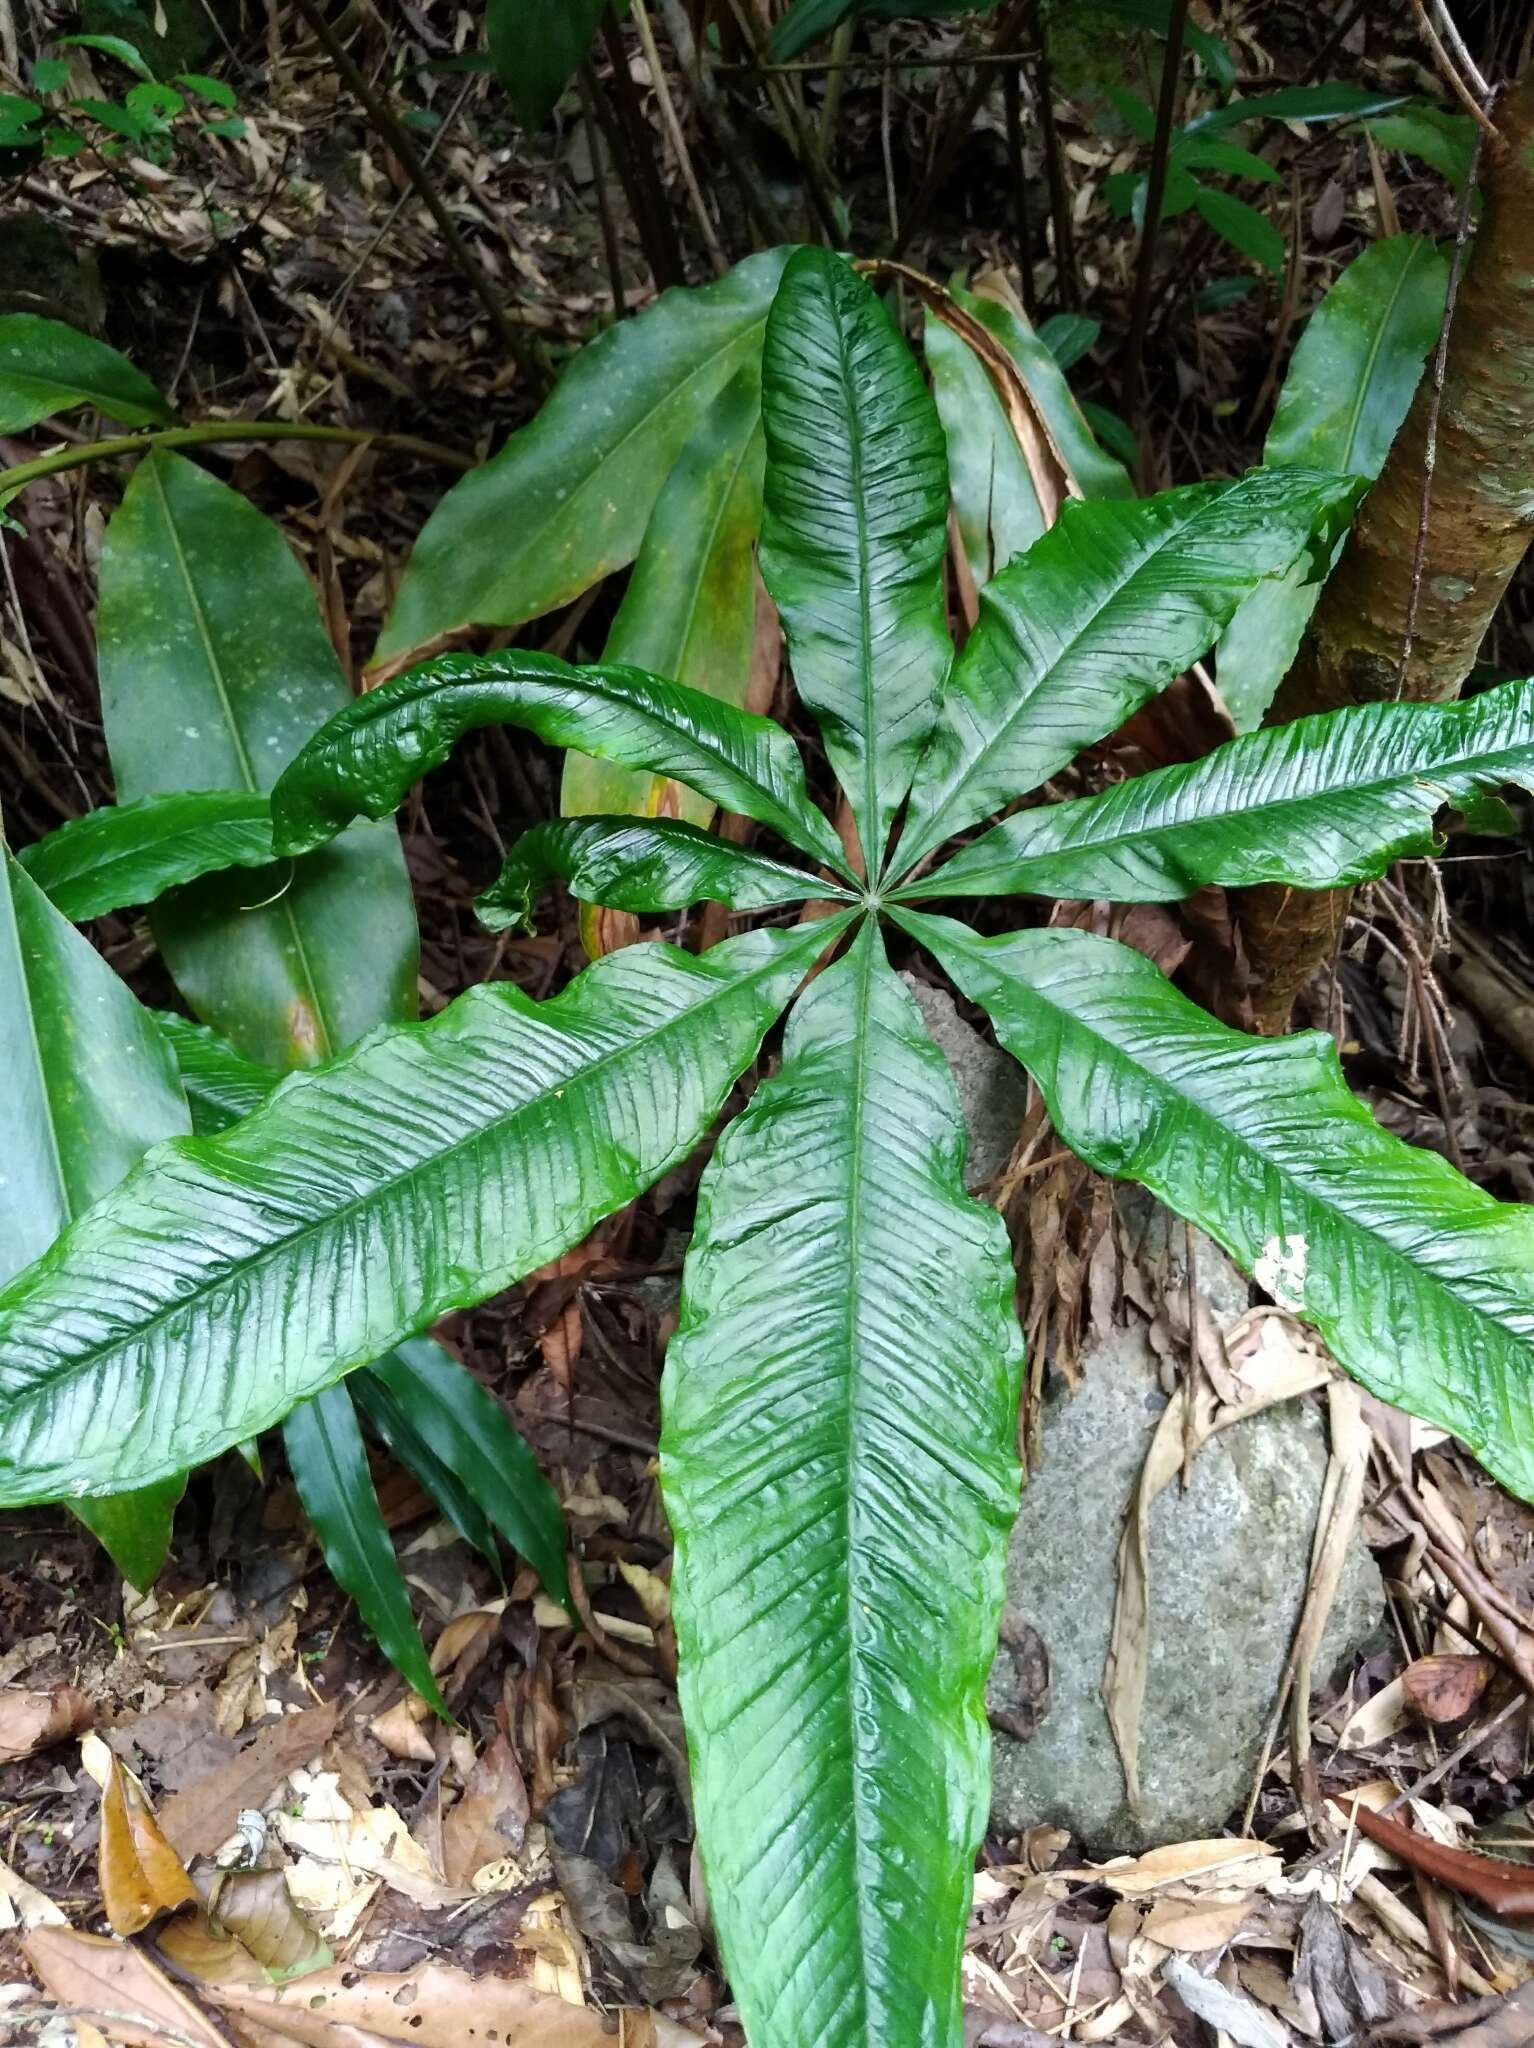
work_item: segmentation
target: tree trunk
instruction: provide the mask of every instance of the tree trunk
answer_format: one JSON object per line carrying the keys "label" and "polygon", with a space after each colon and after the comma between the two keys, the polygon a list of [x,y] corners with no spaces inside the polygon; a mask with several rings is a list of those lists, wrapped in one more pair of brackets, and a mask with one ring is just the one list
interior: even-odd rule
{"label": "tree trunk", "polygon": [[[1281,686],[1265,722],[1278,725],[1310,713],[1382,699],[1444,700],[1457,696],[1509,581],[1534,537],[1534,71],[1530,66],[1496,111],[1500,143],[1488,139],[1483,155],[1485,206],[1455,305],[1436,423],[1436,458],[1414,618],[1412,594],[1434,395],[1432,365],[1326,586],[1295,664]],[[1254,978],[1253,1021],[1264,1031],[1283,1030],[1296,993],[1333,950],[1346,913],[1350,892],[1301,893],[1268,886],[1245,893],[1240,915]],[[1413,633],[1403,675],[1401,657],[1410,617]]]}

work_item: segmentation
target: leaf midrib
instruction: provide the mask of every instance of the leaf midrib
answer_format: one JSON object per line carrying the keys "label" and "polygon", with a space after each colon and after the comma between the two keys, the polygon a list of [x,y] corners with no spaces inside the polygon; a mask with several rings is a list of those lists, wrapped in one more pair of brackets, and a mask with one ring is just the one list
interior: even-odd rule
{"label": "leaf midrib", "polygon": [[1354,470],[1354,451],[1367,399],[1370,395],[1374,376],[1384,347],[1385,336],[1405,288],[1407,279],[1415,269],[1422,244],[1407,251],[1407,260],[1400,266],[1381,319],[1376,322],[1353,405],[1343,449],[1344,459],[1339,468],[1346,474],[1363,473]]}
{"label": "leaf midrib", "polygon": [[[14,949],[15,985],[20,993],[25,1025],[48,1141],[59,1214],[67,1222],[73,1214],[65,1173],[53,1099],[39,1033],[11,875],[7,870],[9,855],[0,843],[0,888],[5,888],[7,904],[6,927]],[[0,1279],[0,1292],[5,1282]]]}

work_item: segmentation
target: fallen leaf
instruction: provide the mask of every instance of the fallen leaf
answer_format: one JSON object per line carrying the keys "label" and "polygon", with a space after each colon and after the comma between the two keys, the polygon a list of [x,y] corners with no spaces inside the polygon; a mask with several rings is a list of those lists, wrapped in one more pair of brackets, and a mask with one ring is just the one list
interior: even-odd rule
{"label": "fallen leaf", "polygon": [[648,1621],[656,1628],[663,1625],[671,1619],[671,1590],[666,1581],[639,1564],[620,1560],[616,1569],[639,1600]]}
{"label": "fallen leaf", "polygon": [[1243,2048],[1291,2048],[1292,2037],[1287,2026],[1274,2014],[1240,1991],[1228,1988],[1216,1978],[1206,1976],[1183,1957],[1175,1955],[1167,1959],[1166,1978],[1190,2011]]}
{"label": "fallen leaf", "polygon": [[1054,1874],[1060,1877],[1103,1884],[1126,1898],[1138,1896],[1175,1884],[1193,1891],[1203,1885],[1226,1891],[1256,1891],[1282,1870],[1282,1860],[1260,1842],[1231,1837],[1197,1840],[1160,1847],[1134,1859],[1123,1857]]}
{"label": "fallen leaf", "polygon": [[283,1778],[315,1757],[334,1731],[338,1711],[332,1706],[315,1706],[287,1716],[273,1726],[258,1731],[238,1755],[165,1803],[159,1817],[162,1833],[184,1859],[213,1854],[236,1828],[241,1810],[260,1807]]}
{"label": "fallen leaf", "polygon": [[298,1770],[290,1774],[301,1811],[296,1815],[282,1810],[273,1817],[278,1834],[297,1859],[287,1875],[291,1895],[301,1909],[323,1916],[323,1932],[332,1942],[344,1939],[354,1928],[382,1882],[422,1906],[438,1907],[460,1903],[474,1894],[442,1884],[434,1875],[427,1852],[411,1837],[402,1816],[382,1802],[359,1810],[346,1800],[335,1772]]}
{"label": "fallen leaf", "polygon": [[222,2036],[183,1993],[172,1984],[142,1949],[124,1942],[57,1927],[38,1927],[25,1938],[22,1951],[45,1990],[62,2006],[87,2009],[112,2039],[142,2048],[228,2048]]}
{"label": "fallen leaf", "polygon": [[1402,1677],[1397,1677],[1366,1701],[1348,1719],[1337,1738],[1337,1747],[1346,1752],[1371,1750],[1385,1743],[1405,1727],[1407,1719],[1407,1703]]}
{"label": "fallen leaf", "polygon": [[528,1793],[514,1752],[505,1737],[498,1734],[473,1766],[462,1795],[446,1817],[442,1827],[443,1873],[449,1885],[469,1885],[482,1867],[522,1848],[529,1815]]}
{"label": "fallen leaf", "polygon": [[1414,1869],[1480,1901],[1500,1917],[1523,1921],[1534,1919],[1534,1873],[1529,1866],[1440,1843],[1360,1806],[1353,1812],[1356,1828]]}
{"label": "fallen leaf", "polygon": [[94,1715],[88,1698],[76,1687],[62,1683],[46,1692],[11,1688],[0,1691],[0,1765],[20,1761],[40,1749],[73,1736],[89,1725]]}
{"label": "fallen leaf", "polygon": [[1448,1724],[1466,1717],[1481,1697],[1493,1673],[1490,1659],[1476,1655],[1446,1654],[1419,1657],[1400,1675],[1406,1705],[1421,1718],[1435,1724]]}
{"label": "fallen leaf", "polygon": [[214,1934],[222,1931],[240,1943],[270,1975],[273,1981],[283,1981],[330,1966],[334,1959],[329,1948],[295,1905],[285,1869],[215,1872],[202,1873],[198,1884]]}
{"label": "fallen leaf", "polygon": [[100,1836],[97,1861],[103,1908],[113,1932],[126,1936],[140,1932],[160,1913],[194,1900],[196,1894],[180,1858],[162,1834],[146,1798],[133,1775],[114,1756],[100,1811]]}
{"label": "fallen leaf", "polygon": [[67,1925],[67,1918],[61,1909],[43,1893],[16,1874],[5,1862],[0,1862],[0,1932],[19,1927],[24,1933],[38,1927]]}
{"label": "fallen leaf", "polygon": [[1158,1896],[1141,1925],[1141,1933],[1170,1949],[1196,1954],[1220,1947],[1231,1940],[1251,1916],[1257,1902],[1249,1895],[1235,1901],[1171,1896]]}
{"label": "fallen leaf", "polygon": [[435,1748],[423,1724],[431,1711],[426,1702],[414,1693],[408,1693],[369,1723],[369,1731],[390,1754],[403,1761],[418,1761],[429,1765],[435,1763]]}

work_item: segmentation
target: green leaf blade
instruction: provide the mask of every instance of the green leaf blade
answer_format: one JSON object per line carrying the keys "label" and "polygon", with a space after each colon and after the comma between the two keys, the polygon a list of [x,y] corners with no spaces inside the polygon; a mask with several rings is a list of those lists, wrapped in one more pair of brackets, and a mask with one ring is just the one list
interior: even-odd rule
{"label": "green leaf blade", "polygon": [[1056,525],[994,580],[982,595],[980,620],[950,678],[934,735],[921,765],[894,867],[905,871],[946,837],[1030,791],[1070,762],[1081,749],[1108,734],[1202,654],[1248,592],[1265,578],[1280,575],[1323,534],[1328,540],[1357,497],[1358,485],[1340,477],[1293,470],[1256,472],[1234,483],[1190,486],[1138,501],[1067,502]]}
{"label": "green leaf blade", "polygon": [[588,51],[606,0],[487,0],[485,15],[486,36],[494,69],[522,126],[531,134],[543,127]]}
{"label": "green leaf blade", "polygon": [[261,1106],[281,1081],[280,1073],[249,1059],[220,1034],[173,1012],[154,1012],[155,1020],[173,1055],[191,1115],[193,1135],[204,1136],[224,1129]]}
{"label": "green leaf blade", "polygon": [[58,321],[30,313],[0,314],[0,433],[18,433],[43,420],[89,404],[128,427],[169,425],[174,417],[168,404],[147,378],[113,348]]}
{"label": "green leaf blade", "polygon": [[991,1015],[1001,1041],[1035,1076],[1061,1139],[1098,1171],[1141,1181],[1173,1210],[1207,1231],[1282,1305],[1316,1324],[1339,1362],[1377,1396],[1462,1438],[1495,1478],[1525,1499],[1534,1497],[1534,1211],[1501,1202],[1459,1175],[1443,1158],[1392,1137],[1347,1089],[1333,1042],[1322,1033],[1258,1040],[1227,1028],[1177,992],[1150,960],[1114,942],[1074,931],[1037,929],[990,942],[947,920],[901,912],[898,920]]}
{"label": "green leaf blade", "polygon": [[0,1389],[8,1419],[0,1456],[0,1499],[9,1504],[143,1485],[239,1443],[450,1309],[482,1300],[585,1236],[598,1220],[643,1190],[697,1143],[797,981],[845,925],[834,919],[789,933],[751,932],[696,959],[659,944],[626,949],[597,964],[549,1004],[534,1004],[507,983],[474,989],[425,1025],[386,1028],[319,1070],[292,1075],[261,1110],[223,1134],[158,1148],[35,1264],[0,1291]]}
{"label": "green leaf blade", "polygon": [[941,420],[915,361],[874,293],[839,257],[827,251],[803,248],[790,259],[769,316],[761,370],[767,454],[760,556],[763,577],[780,611],[799,696],[816,713],[833,767],[849,797],[870,876],[881,871],[893,816],[909,787],[951,659],[942,584],[948,505],[946,452]]}
{"label": "green leaf blade", "polygon": [[144,798],[133,804],[103,807],[63,825],[42,840],[20,850],[16,857],[63,914],[78,923],[122,908],[152,903],[167,890],[226,867],[269,867],[273,860],[269,803],[263,795],[230,791],[188,791]]}
{"label": "green leaf blade", "polygon": [[[963,1126],[951,1077],[869,922],[848,957],[823,972],[792,1014],[782,1067],[728,1129],[707,1172],[664,1382],[663,1490],[676,1537],[675,1613],[704,1862],[730,1977],[754,2048],[847,2048],[873,2040],[956,2048],[961,2036],[958,1967],[989,1783],[983,1683],[994,1653],[1006,1535],[1016,1503],[1015,1421],[1021,1358],[1009,1248],[999,1218],[962,1192]],[[941,1594],[912,1579],[912,1558],[940,1559]]]}
{"label": "green leaf blade", "polygon": [[1534,789],[1534,683],[1521,681],[1448,706],[1380,703],[1341,710],[1246,734],[1197,761],[1147,773],[1094,796],[1022,812],[1002,822],[930,876],[898,893],[906,898],[1029,893],[1132,903],[1179,900],[1212,883],[1231,888],[1270,884],[1313,890],[1346,887],[1384,875],[1395,860],[1439,851],[1433,819],[1445,805],[1471,813],[1506,783]]}

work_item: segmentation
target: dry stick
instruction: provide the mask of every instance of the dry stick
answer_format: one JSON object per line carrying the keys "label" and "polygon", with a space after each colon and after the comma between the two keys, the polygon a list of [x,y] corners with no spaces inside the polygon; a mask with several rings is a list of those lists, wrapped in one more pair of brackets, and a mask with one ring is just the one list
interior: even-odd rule
{"label": "dry stick", "polygon": [[791,239],[754,155],[738,133],[715,82],[715,71],[707,65],[693,35],[683,0],[657,0],[679,63],[700,113],[739,188],[747,212],[766,246],[781,244]]}
{"label": "dry stick", "polygon": [[1141,428],[1141,410],[1144,350],[1149,318],[1157,238],[1164,199],[1189,0],[1173,0],[1169,14],[1144,215],[1137,258],[1130,330],[1126,345],[1122,383],[1123,406],[1130,429],[1141,442],[1141,487],[1146,488],[1145,466],[1148,460]]}
{"label": "dry stick", "polygon": [[1501,147],[1501,138],[1485,109],[1491,90],[1473,63],[1444,12],[1440,9],[1440,17],[1450,29],[1479,88],[1480,98],[1472,89],[1446,48],[1422,0],[1411,0],[1420,28],[1432,51],[1441,77],[1459,99],[1483,132],[1491,136],[1495,146]]}
{"label": "dry stick", "polygon": [[589,81],[589,66],[582,64],[576,72],[576,82],[587,139],[604,253],[615,317],[621,320],[627,313],[627,301],[622,277],[620,247],[608,189],[602,154],[600,125],[594,111]]}
{"label": "dry stick", "polygon": [[[782,79],[768,71],[763,77],[785,137],[802,170],[817,221],[827,246],[838,247],[843,239],[836,206],[837,195],[828,175],[814,134],[809,126],[802,105],[785,86]],[[752,49],[760,56],[764,47],[760,26],[741,0],[729,0],[741,32]]]}
{"label": "dry stick", "polygon": [[1035,89],[1043,134],[1048,175],[1056,273],[1055,298],[1062,307],[1073,310],[1078,301],[1076,260],[1069,189],[1066,176],[1064,154],[1054,113],[1052,75],[1044,24],[1035,0],[1030,17],[1038,52],[1035,75]]}
{"label": "dry stick", "polygon": [[477,465],[473,456],[415,436],[300,422],[227,420],[81,443],[0,471],[0,505],[19,489],[41,478],[82,467],[98,460],[143,453],[158,447],[174,448],[225,443],[296,440],[351,445],[369,445],[413,455],[467,472]]}
{"label": "dry stick", "polygon": [[[608,138],[657,288],[686,282],[681,249],[667,196],[654,162],[653,138],[641,111],[621,34],[610,6],[604,9],[600,25],[604,44],[612,69],[613,103],[621,135]],[[594,89],[593,98],[600,115],[604,102],[600,90]]]}
{"label": "dry stick", "polygon": [[1021,120],[1021,67],[1009,66],[1003,73],[1003,90],[1009,169],[1021,297],[1025,314],[1032,320],[1035,310],[1032,246],[1023,155]]}
{"label": "dry stick", "polygon": [[392,151],[413,188],[431,214],[456,265],[481,302],[501,343],[526,376],[542,378],[540,353],[512,321],[480,263],[469,248],[427,172],[407,130],[384,96],[378,93],[336,35],[315,0],[296,0],[298,9],[381,138]]}
{"label": "dry stick", "polygon": [[[937,138],[930,164],[908,212],[901,233],[887,254],[897,259],[924,225],[932,203],[948,178],[991,82],[988,72],[982,68],[977,72]],[[1025,13],[1036,0],[1017,0],[1000,16],[994,40],[996,47],[1009,50],[1022,29]]]}
{"label": "dry stick", "polygon": [[1450,337],[1467,244],[1482,147],[1482,132],[1477,128],[1465,188],[1459,208],[1444,311],[1434,358],[1432,394],[1426,422],[1423,477],[1406,619],[1394,694],[1396,702],[1402,698],[1414,639],[1430,522],[1432,488],[1437,458],[1437,433]]}
{"label": "dry stick", "polygon": [[676,156],[678,169],[702,237],[717,275],[722,277],[730,266],[699,186],[680,120],[665,75],[644,0],[631,0],[631,11],[650,73],[660,112]]}

